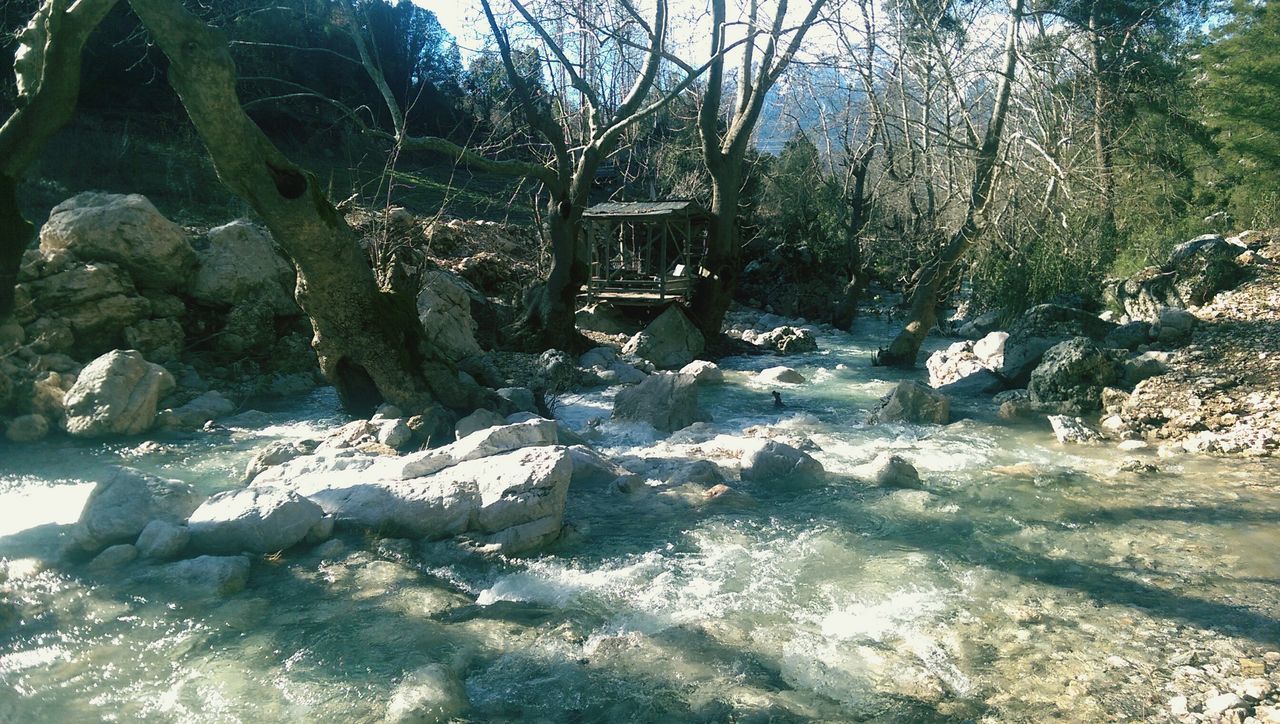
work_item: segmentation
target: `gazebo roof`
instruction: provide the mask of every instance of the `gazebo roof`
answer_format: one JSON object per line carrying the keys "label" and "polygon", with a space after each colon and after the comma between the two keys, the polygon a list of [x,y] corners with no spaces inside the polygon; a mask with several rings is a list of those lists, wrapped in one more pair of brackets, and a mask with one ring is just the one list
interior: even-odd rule
{"label": "gazebo roof", "polygon": [[693,200],[670,200],[668,201],[636,202],[607,202],[598,204],[589,208],[583,212],[583,217],[590,219],[604,219],[615,218],[655,220],[665,218],[680,218],[703,215],[705,211]]}

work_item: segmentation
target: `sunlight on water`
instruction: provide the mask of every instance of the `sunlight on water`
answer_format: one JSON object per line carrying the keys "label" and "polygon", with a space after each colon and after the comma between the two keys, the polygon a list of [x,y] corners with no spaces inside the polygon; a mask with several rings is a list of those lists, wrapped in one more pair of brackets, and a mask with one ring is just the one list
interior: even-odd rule
{"label": "sunlight on water", "polygon": [[[865,364],[875,340],[828,333],[815,355],[726,359],[726,385],[706,390],[702,401],[715,421],[664,439],[647,426],[608,420],[614,389],[560,398],[559,417],[610,455],[659,461],[643,485],[624,493],[610,485],[571,490],[566,537],[544,554],[526,559],[485,559],[447,542],[413,543],[349,534],[324,552],[307,548],[255,563],[248,589],[231,597],[191,598],[139,578],[101,574],[60,563],[59,552],[85,496],[110,465],[124,464],[192,483],[205,494],[234,487],[254,450],[272,439],[314,437],[341,421],[331,391],[269,414],[263,425],[160,441],[160,448],[56,442],[3,449],[0,481],[0,721],[132,720],[193,721],[379,720],[400,683],[423,666],[457,679],[476,720],[851,720],[1160,720],[1176,656],[1230,663],[1280,646],[1280,557],[1264,553],[1280,549],[1280,474],[1271,462],[1168,459],[1106,447],[1063,448],[1040,426],[999,427],[969,419],[944,427],[864,424],[867,408],[905,374]],[[664,470],[688,457],[707,457],[732,470],[748,434],[809,442],[830,475],[826,485],[797,489],[728,480],[742,496],[729,504],[704,499],[703,486],[668,483]],[[921,473],[921,490],[880,490],[853,477],[853,470],[887,451],[909,459]],[[754,373],[783,362],[809,379],[802,385],[761,384]],[[1116,472],[1125,456],[1159,464],[1159,475]],[[787,408],[772,407],[773,389],[781,391]]]}

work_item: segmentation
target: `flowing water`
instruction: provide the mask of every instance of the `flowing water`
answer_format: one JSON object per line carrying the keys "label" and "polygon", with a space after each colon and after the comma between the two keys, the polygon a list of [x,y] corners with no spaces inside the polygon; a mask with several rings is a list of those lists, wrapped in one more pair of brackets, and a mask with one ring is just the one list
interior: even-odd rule
{"label": "flowing water", "polygon": [[[205,601],[57,562],[57,551],[90,486],[108,464],[126,464],[193,483],[206,493],[233,487],[254,448],[273,438],[310,436],[340,421],[332,394],[323,391],[289,409],[270,411],[270,425],[148,444],[88,445],[62,440],[0,451],[0,704],[0,721],[377,721],[405,676],[435,664],[463,684],[473,720],[598,721],[854,720],[925,721],[1162,720],[1174,680],[1232,667],[1280,647],[1280,472],[1275,463],[1147,456],[1159,473],[1117,472],[1127,454],[1110,447],[1063,447],[1045,429],[965,421],[946,426],[864,426],[865,410],[901,376],[866,364],[874,337],[822,336],[820,353],[785,360],[810,379],[805,385],[758,386],[749,373],[780,361],[775,358],[726,359],[727,384],[703,393],[714,422],[663,441],[646,429],[607,422],[609,391],[567,397],[558,412],[611,456],[650,459],[651,479],[624,492],[613,486],[571,489],[565,537],[542,556],[497,560],[468,554],[448,542],[420,543],[346,534],[342,549],[302,550],[255,562],[246,591]],[[808,440],[831,475],[827,485],[798,489],[729,482],[740,493],[707,500],[704,483],[664,482],[664,471],[693,456],[730,461],[733,440],[747,431]],[[887,490],[868,486],[847,473],[887,449],[909,458],[921,472],[925,490]],[[771,389],[782,391],[787,408],[772,408]]]}

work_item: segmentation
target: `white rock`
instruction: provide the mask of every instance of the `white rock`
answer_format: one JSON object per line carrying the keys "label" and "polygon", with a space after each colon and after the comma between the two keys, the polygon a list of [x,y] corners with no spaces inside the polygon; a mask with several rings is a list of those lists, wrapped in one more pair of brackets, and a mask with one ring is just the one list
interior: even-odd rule
{"label": "white rock", "polygon": [[455,434],[458,440],[477,432],[496,426],[503,425],[506,421],[504,417],[498,413],[481,407],[458,421],[455,426]]}
{"label": "white rock", "polygon": [[1274,689],[1274,685],[1268,680],[1264,678],[1250,678],[1243,681],[1235,687],[1235,693],[1248,701],[1257,702],[1264,700],[1271,694]]}
{"label": "white rock", "polygon": [[1206,699],[1203,711],[1206,716],[1214,716],[1219,715],[1231,709],[1241,708],[1245,706],[1245,702],[1241,697],[1234,693],[1224,693]]}
{"label": "white rock", "polygon": [[96,437],[108,435],[132,435],[147,431],[155,421],[158,400],[176,386],[173,377],[164,367],[147,362],[139,352],[115,350],[95,359],[83,369],[64,399],[67,417],[66,424],[68,432],[76,437]]}
{"label": "white rock", "polygon": [[701,384],[717,384],[723,382],[724,377],[723,372],[714,362],[703,360],[696,360],[686,365],[679,370],[679,374],[689,375],[693,377],[695,381]]}
{"label": "white rock", "polygon": [[743,480],[781,485],[796,484],[813,484],[822,482],[824,473],[823,466],[806,452],[774,440],[756,440],[748,443],[742,458],[741,476]]}
{"label": "white rock", "polygon": [[54,207],[40,233],[40,251],[46,256],[65,250],[83,261],[98,261],[114,263],[125,269],[139,286],[165,290],[181,290],[196,266],[196,256],[181,227],[163,217],[145,197],[138,195],[121,195],[87,192],[78,195]]}
{"label": "white rock", "polygon": [[376,430],[376,439],[381,443],[397,450],[402,449],[412,441],[413,435],[412,431],[404,420],[398,419],[372,420]]}
{"label": "white rock", "polygon": [[157,416],[157,425],[161,427],[188,429],[198,429],[207,422],[221,418],[235,411],[235,404],[217,391],[209,391],[195,398],[178,408],[162,410]]}
{"label": "white rock", "polygon": [[89,568],[101,571],[119,567],[131,562],[138,557],[138,551],[136,547],[130,544],[117,544],[108,547],[90,561]]}
{"label": "white rock", "polygon": [[129,468],[114,468],[104,481],[98,483],[87,499],[78,521],[72,531],[72,539],[84,550],[95,551],[114,543],[133,543],[148,524],[156,519],[174,523],[183,522],[199,505],[199,497],[190,486],[178,481],[161,479]]}
{"label": "white rock", "polygon": [[660,369],[678,369],[691,361],[705,349],[705,340],[699,329],[688,318],[678,304],[672,304],[643,330],[635,334],[622,349],[624,354],[635,355],[648,360]]}
{"label": "white rock", "polygon": [[191,285],[191,297],[210,306],[227,307],[256,299],[262,300],[278,316],[294,315],[299,311],[293,297],[295,272],[291,264],[280,255],[268,231],[242,219],[209,230],[207,234],[208,247],[198,254],[198,267]]}
{"label": "white rock", "polygon": [[269,553],[284,550],[302,541],[324,515],[318,505],[292,492],[269,486],[256,486],[215,494],[192,513],[187,524],[190,536],[190,546],[197,551],[216,554],[225,554],[242,552]]}
{"label": "white rock", "polygon": [[871,462],[854,469],[853,474],[882,487],[910,488],[917,489],[921,487],[921,480],[917,470],[909,461],[898,455],[887,452],[880,454]]}
{"label": "white rock", "polygon": [[145,559],[160,560],[176,557],[187,545],[189,541],[189,533],[187,527],[162,520],[153,520],[146,525],[139,535],[135,543],[139,556]]}
{"label": "white rock", "polygon": [[775,366],[761,371],[757,376],[757,380],[761,382],[770,384],[774,383],[797,384],[804,384],[806,380],[803,375],[791,368],[784,366]]}
{"label": "white rock", "polygon": [[673,373],[661,373],[650,376],[638,385],[619,391],[614,400],[613,418],[647,423],[662,432],[673,432],[694,423],[708,421],[709,417],[699,406],[697,384],[691,376]]}
{"label": "white rock", "polygon": [[1059,442],[1064,444],[1071,443],[1086,443],[1099,441],[1103,439],[1101,434],[1087,425],[1082,418],[1062,415],[1049,415],[1048,419]]}
{"label": "white rock", "polygon": [[444,270],[431,270],[422,275],[420,291],[417,300],[418,315],[423,327],[426,343],[454,362],[458,362],[468,357],[483,354],[474,336],[478,326],[471,314],[471,297],[467,283],[455,275]]}
{"label": "white rock", "polygon": [[245,556],[215,556],[203,555],[195,558],[158,566],[148,572],[145,578],[165,583],[167,593],[180,597],[196,597],[216,595],[229,595],[244,589],[250,573],[250,560]]}
{"label": "white rock", "polygon": [[984,367],[991,370],[998,370],[1004,365],[1005,346],[1009,336],[1009,332],[995,331],[988,334],[974,344],[973,353]]}

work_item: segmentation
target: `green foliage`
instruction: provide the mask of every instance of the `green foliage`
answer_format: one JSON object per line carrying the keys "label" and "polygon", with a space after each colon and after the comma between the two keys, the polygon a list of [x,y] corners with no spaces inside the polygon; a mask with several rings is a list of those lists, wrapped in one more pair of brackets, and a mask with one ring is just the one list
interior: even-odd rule
{"label": "green foliage", "polygon": [[1221,148],[1221,156],[1233,213],[1238,220],[1269,225],[1277,222],[1276,175],[1280,168],[1280,66],[1280,5],[1270,2],[1254,3],[1236,0],[1231,18],[1202,56],[1205,123],[1212,128]]}
{"label": "green foliage", "polygon": [[771,242],[779,242],[806,247],[816,254],[820,260],[843,267],[841,256],[845,253],[839,228],[842,212],[838,190],[819,150],[804,132],[797,132],[785,143],[781,152],[764,173],[758,210],[761,233]]}

